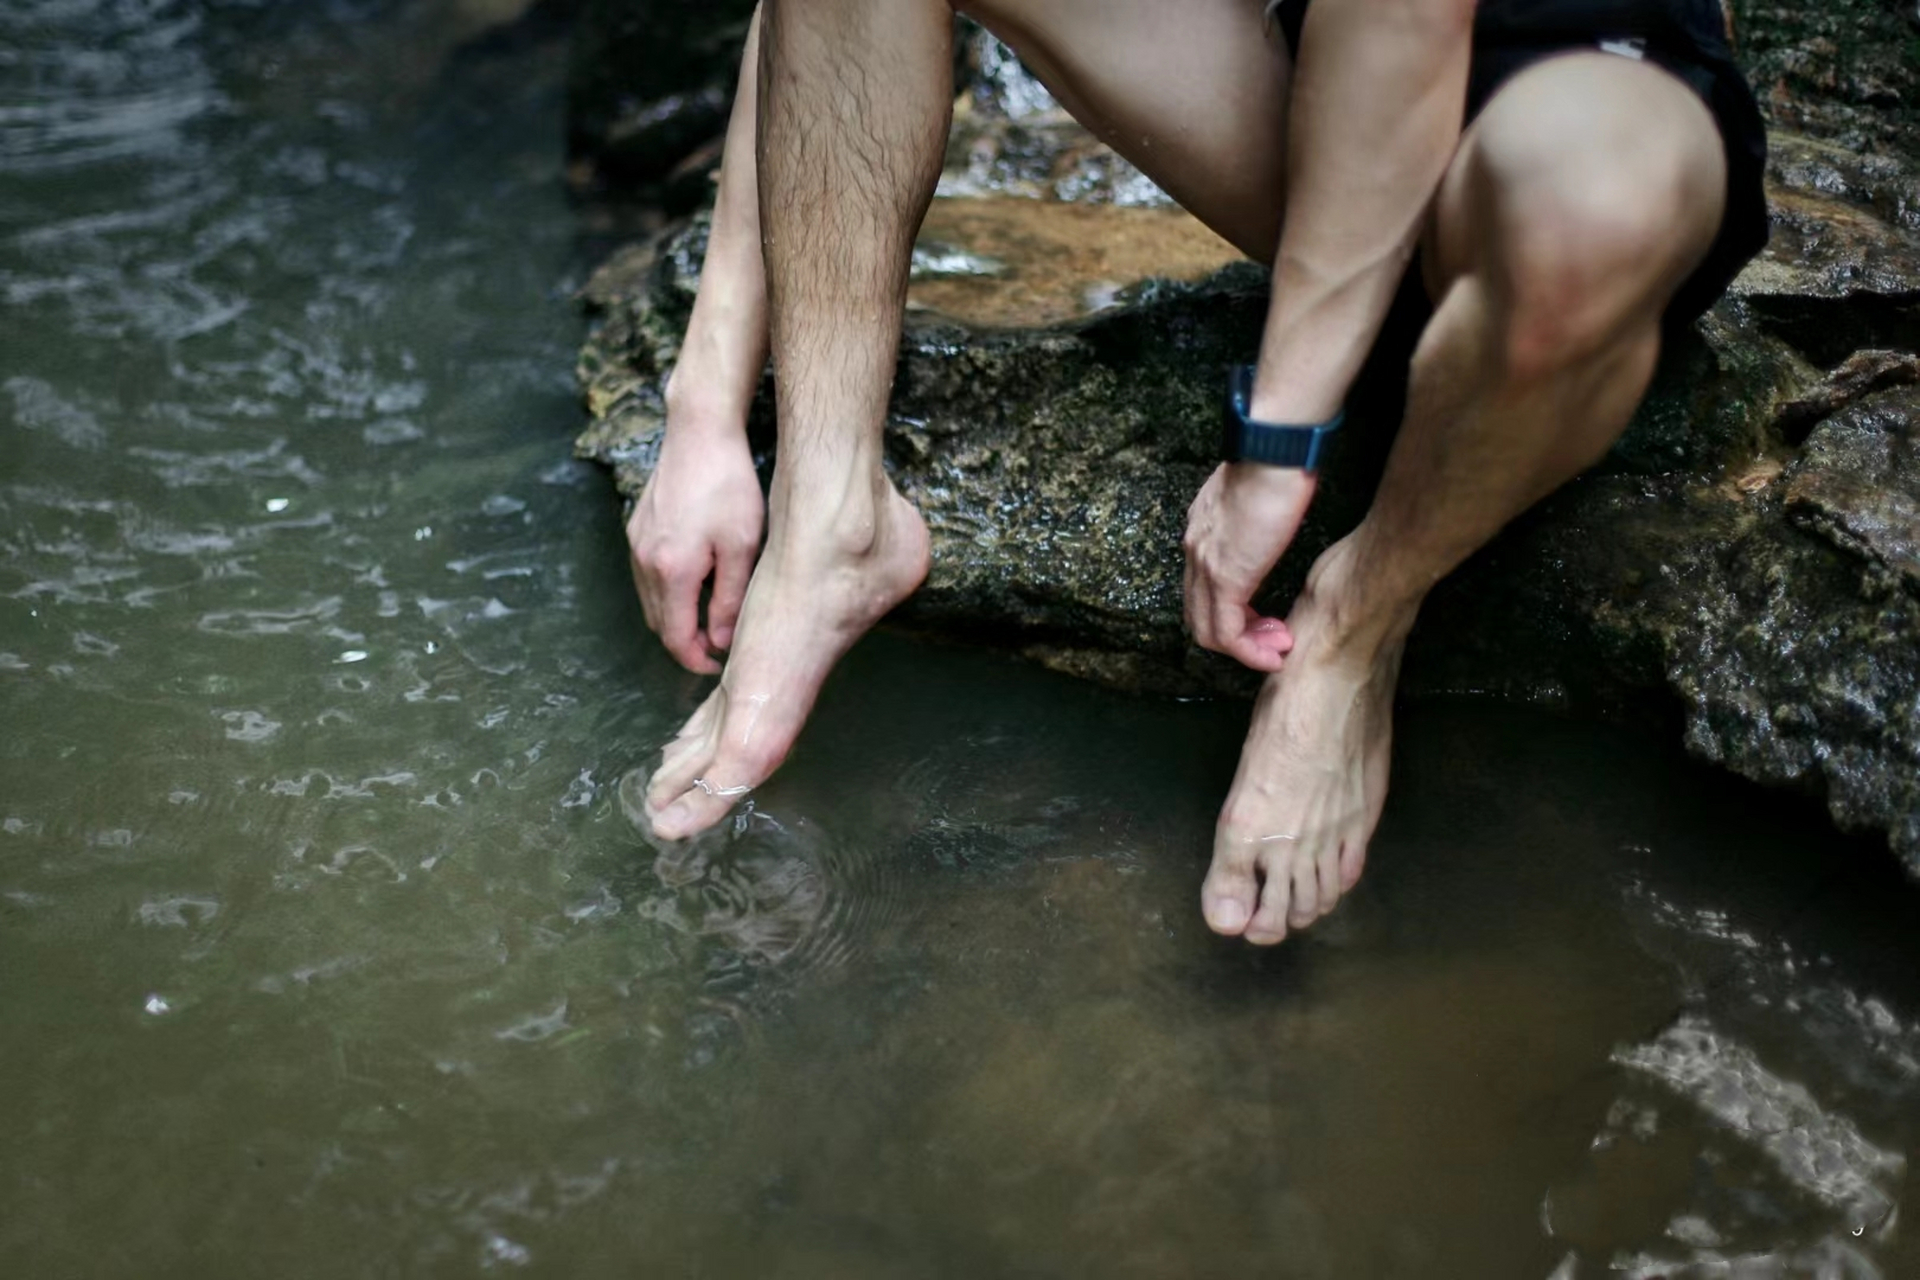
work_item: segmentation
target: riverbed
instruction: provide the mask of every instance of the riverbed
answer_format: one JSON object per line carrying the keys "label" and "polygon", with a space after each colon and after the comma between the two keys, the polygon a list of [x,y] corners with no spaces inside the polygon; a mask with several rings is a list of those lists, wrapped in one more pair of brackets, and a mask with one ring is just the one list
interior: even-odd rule
{"label": "riverbed", "polygon": [[1212,938],[1197,919],[1197,888],[1247,708],[1124,698],[985,654],[879,633],[837,673],[791,765],[719,834],[654,849],[629,820],[633,779],[704,691],[648,638],[628,580],[611,483],[568,453],[582,416],[571,370],[583,327],[572,295],[600,252],[562,184],[563,36],[491,0],[22,0],[0,12],[0,1009],[0,1255],[14,1276],[708,1275],[1845,1276],[1920,1276],[1920,1248],[1900,1216],[1920,1131],[1920,897],[1881,850],[1834,833],[1813,804],[1752,790],[1629,731],[1481,704],[1417,704],[1403,715],[1393,794],[1360,891],[1309,935],[1266,953]]}

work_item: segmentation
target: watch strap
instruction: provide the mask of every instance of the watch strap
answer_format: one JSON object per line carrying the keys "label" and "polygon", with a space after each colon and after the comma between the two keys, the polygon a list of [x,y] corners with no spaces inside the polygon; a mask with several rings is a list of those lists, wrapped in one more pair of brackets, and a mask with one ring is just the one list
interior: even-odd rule
{"label": "watch strap", "polygon": [[1344,421],[1344,410],[1325,422],[1314,424],[1289,424],[1261,422],[1248,416],[1255,368],[1251,365],[1239,365],[1230,370],[1224,417],[1224,457],[1229,462],[1251,462],[1316,471],[1334,435]]}

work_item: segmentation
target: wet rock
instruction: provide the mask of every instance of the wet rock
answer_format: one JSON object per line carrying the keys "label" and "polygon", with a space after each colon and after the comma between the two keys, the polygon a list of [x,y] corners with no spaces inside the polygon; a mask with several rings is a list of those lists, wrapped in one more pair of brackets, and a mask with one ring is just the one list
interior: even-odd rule
{"label": "wet rock", "polygon": [[1828,138],[1860,151],[1886,144],[1911,153],[1920,142],[1920,63],[1915,59],[1916,8],[1902,0],[1826,0],[1816,5],[1783,5],[1734,0],[1739,50],[1755,89],[1777,126]]}
{"label": "wet rock", "polygon": [[[1693,333],[1671,346],[1635,424],[1601,465],[1530,512],[1434,593],[1408,651],[1404,687],[1409,695],[1470,694],[1645,715],[1680,731],[1691,750],[1750,778],[1819,795],[1842,826],[1885,831],[1907,867],[1920,874],[1920,479],[1913,425],[1920,410],[1920,176],[1894,151],[1860,154],[1824,138],[1776,132],[1769,176],[1776,238]],[[1249,673],[1187,644],[1181,625],[1179,542],[1188,503],[1215,463],[1221,372],[1254,353],[1265,306],[1265,275],[1176,209],[1062,199],[1064,174],[1100,150],[1043,100],[987,79],[964,100],[945,182],[922,235],[886,440],[888,466],[934,533],[934,572],[896,619],[905,626],[1009,647],[1051,667],[1127,689],[1183,693],[1247,692]],[[622,491],[635,495],[651,466],[662,422],[661,393],[697,283],[706,227],[700,219],[616,256],[586,290],[601,319],[580,366],[594,420],[579,449],[612,466]],[[1284,607],[1316,554],[1363,513],[1401,410],[1406,346],[1423,318],[1420,298],[1405,296],[1354,393],[1346,432],[1304,530],[1270,585],[1271,603]],[[771,387],[764,387],[751,424],[763,467],[772,461]]]}
{"label": "wet rock", "polygon": [[707,0],[695,5],[669,0],[578,0],[567,104],[569,154],[576,159],[576,186],[607,192],[656,193],[674,169],[724,134],[740,56],[755,0]]}
{"label": "wet rock", "polygon": [[1920,457],[1916,453],[1915,425],[1920,419],[1920,395],[1911,386],[1871,396],[1820,425],[1784,478],[1789,514],[1830,541],[1899,578],[1908,589],[1920,592]]}
{"label": "wet rock", "polygon": [[[753,0],[718,0],[693,6],[659,0],[543,0],[578,5],[568,89],[568,143],[575,191],[598,199],[662,201],[681,212],[700,202],[719,157]],[[1171,200],[1134,167],[1086,133],[998,41],[965,19],[957,25],[955,79],[958,91],[941,193],[945,196],[1003,194],[1138,207],[1171,208]]]}
{"label": "wet rock", "polygon": [[970,28],[962,39],[962,86],[956,104],[939,194],[946,197],[1004,195],[1129,207],[1172,208],[1172,200],[1136,168],[1084,130],[1019,63],[1007,47],[984,32]]}

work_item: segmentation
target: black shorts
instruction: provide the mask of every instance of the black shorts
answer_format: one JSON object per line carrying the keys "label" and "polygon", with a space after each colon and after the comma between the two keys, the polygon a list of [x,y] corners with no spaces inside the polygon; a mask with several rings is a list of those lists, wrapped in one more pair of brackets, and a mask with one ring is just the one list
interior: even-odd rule
{"label": "black shorts", "polygon": [[[1465,119],[1470,122],[1508,79],[1534,62],[1577,49],[1600,49],[1643,58],[1679,77],[1702,99],[1718,124],[1727,160],[1727,193],[1722,225],[1705,259],[1677,291],[1665,315],[1669,327],[1689,325],[1715,303],[1744,265],[1764,248],[1770,227],[1763,183],[1767,145],[1764,122],[1745,79],[1733,61],[1720,0],[1482,0],[1477,11]],[[1309,0],[1273,0],[1268,9],[1296,54]]]}

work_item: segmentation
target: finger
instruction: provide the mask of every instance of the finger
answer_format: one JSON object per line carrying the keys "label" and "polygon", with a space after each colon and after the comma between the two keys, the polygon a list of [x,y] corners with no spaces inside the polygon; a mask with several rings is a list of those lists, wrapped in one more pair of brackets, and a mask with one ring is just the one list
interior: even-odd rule
{"label": "finger", "polygon": [[1224,589],[1217,582],[1209,584],[1210,630],[1218,651],[1232,653],[1246,628],[1248,611],[1245,600],[1234,598],[1234,593]]}
{"label": "finger", "polygon": [[724,651],[730,648],[754,565],[755,551],[751,546],[732,550],[722,549],[716,553],[713,590],[708,603],[708,637],[714,649]]}
{"label": "finger", "polygon": [[719,670],[719,664],[709,653],[705,636],[699,626],[699,592],[711,562],[710,554],[684,564],[672,566],[663,577],[661,599],[659,636],[664,646],[682,666],[697,673],[712,674]]}
{"label": "finger", "polygon": [[1206,620],[1209,615],[1205,599],[1205,578],[1199,571],[1193,554],[1190,549],[1183,559],[1183,603],[1184,619],[1189,633],[1201,647],[1209,647],[1203,637],[1206,630]]}
{"label": "finger", "polygon": [[643,499],[630,512],[623,530],[628,547],[631,573],[637,594],[640,598],[648,627],[657,633],[657,612],[651,598],[651,576],[642,553],[642,523]]}
{"label": "finger", "polygon": [[1235,656],[1246,665],[1256,670],[1268,673],[1280,670],[1293,646],[1292,634],[1281,620],[1257,615],[1250,608],[1246,613],[1247,621],[1234,650]]}
{"label": "finger", "polygon": [[642,608],[644,621],[649,631],[658,634],[659,629],[658,614],[651,578],[636,552],[630,555],[630,567],[633,583]]}
{"label": "finger", "polygon": [[636,593],[641,603],[644,618],[649,631],[659,634],[659,613],[655,577],[642,551],[642,541],[638,528],[638,511],[626,526],[626,535],[629,552],[630,570]]}
{"label": "finger", "polygon": [[1283,654],[1290,652],[1294,645],[1294,639],[1288,626],[1281,618],[1259,615],[1249,608],[1247,630],[1262,646]]}
{"label": "finger", "polygon": [[1232,602],[1223,593],[1213,598],[1212,616],[1218,651],[1225,653],[1254,670],[1269,673],[1277,671],[1282,667],[1285,650],[1279,647],[1272,631],[1254,631],[1253,626],[1263,620],[1242,602]]}

